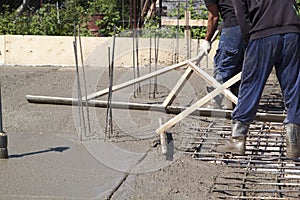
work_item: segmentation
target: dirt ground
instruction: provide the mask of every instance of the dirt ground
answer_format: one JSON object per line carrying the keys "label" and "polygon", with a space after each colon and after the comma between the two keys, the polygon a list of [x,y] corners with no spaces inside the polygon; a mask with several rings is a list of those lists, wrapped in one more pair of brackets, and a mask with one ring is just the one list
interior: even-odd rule
{"label": "dirt ground", "polygon": [[[186,149],[193,147],[192,142],[194,137],[198,135],[197,127],[206,126],[214,119],[201,117],[189,117],[169,130],[173,137],[174,152],[170,157],[162,156],[159,141],[159,136],[154,132],[159,126],[159,120],[166,121],[175,115],[147,111],[134,111],[114,109],[112,113],[113,125],[113,134],[104,141],[106,120],[106,108],[92,108],[88,111],[90,120],[90,132],[87,123],[87,110],[83,109],[86,125],[86,132],[82,141],[78,140],[80,131],[78,118],[80,111],[77,106],[66,106],[28,103],[25,95],[40,95],[72,98],[76,98],[76,72],[74,68],[54,67],[0,67],[0,76],[2,93],[3,127],[9,138],[9,160],[0,160],[1,181],[0,186],[0,199],[113,199],[117,200],[130,199],[204,199],[215,199],[216,195],[210,191],[216,178],[221,174],[230,173],[230,169],[225,166],[212,163],[197,161],[191,155],[184,153]],[[134,98],[133,92],[139,85],[132,86],[127,89],[121,90],[113,94],[113,101],[155,103],[162,103],[170,90],[184,71],[179,69],[158,79],[158,90],[154,99],[153,94],[153,87],[154,79],[141,84],[141,92]],[[205,83],[198,77],[192,74],[186,90],[184,88],[175,101],[175,105],[186,106],[190,105],[205,94]],[[108,87],[108,69],[100,68],[86,68],[87,93],[90,94]],[[132,79],[132,69],[116,68],[114,72],[114,80],[115,84]],[[98,99],[107,100],[107,95]],[[144,69],[140,73],[146,73],[149,69]],[[81,79],[81,84],[85,81]]]}

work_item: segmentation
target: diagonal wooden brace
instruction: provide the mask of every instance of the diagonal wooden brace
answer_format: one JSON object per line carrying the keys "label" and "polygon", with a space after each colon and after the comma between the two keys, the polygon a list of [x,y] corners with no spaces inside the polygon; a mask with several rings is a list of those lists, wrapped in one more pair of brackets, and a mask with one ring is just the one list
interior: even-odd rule
{"label": "diagonal wooden brace", "polygon": [[161,134],[165,132],[166,130],[170,128],[183,119],[200,107],[216,96],[221,92],[235,83],[240,80],[241,76],[241,73],[239,73],[227,81],[223,84],[218,87],[210,93],[205,96],[188,108],[161,126],[156,130],[156,133]]}
{"label": "diagonal wooden brace", "polygon": [[[112,91],[116,91],[121,89],[149,79],[163,74],[173,70],[177,69],[181,67],[186,66],[188,61],[193,62],[197,61],[198,58],[199,57],[188,60],[186,60],[182,62],[169,66],[153,72],[149,74],[144,75],[129,81],[116,85],[112,87]],[[87,100],[95,99],[95,98],[108,94],[109,90],[108,88],[102,90],[91,94],[87,96]],[[202,58],[201,56],[200,59]]]}
{"label": "diagonal wooden brace", "polygon": [[[193,63],[189,61],[188,60],[188,65],[193,69],[196,74],[197,74],[202,78],[210,85],[216,88],[222,85],[217,81],[210,75]],[[236,104],[237,104],[237,98],[230,90],[226,89],[222,91],[221,91],[224,95],[227,98],[232,102]]]}

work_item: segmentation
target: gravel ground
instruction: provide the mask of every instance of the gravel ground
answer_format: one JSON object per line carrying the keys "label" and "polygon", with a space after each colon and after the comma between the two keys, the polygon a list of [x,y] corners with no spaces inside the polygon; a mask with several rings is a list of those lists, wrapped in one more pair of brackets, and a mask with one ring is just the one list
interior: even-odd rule
{"label": "gravel ground", "polygon": [[[89,112],[90,124],[90,132],[86,123],[87,128],[82,141],[78,139],[80,131],[77,106],[66,106],[28,103],[25,95],[40,95],[62,97],[76,97],[76,72],[74,68],[52,67],[0,67],[0,75],[2,94],[3,120],[4,131],[8,134],[9,142],[8,146],[10,158],[6,160],[0,160],[1,179],[0,186],[0,199],[157,199],[214,199],[214,194],[210,192],[215,178],[221,174],[230,173],[230,169],[225,166],[193,160],[192,156],[184,153],[186,149],[192,147],[191,142],[198,133],[195,128],[199,126],[207,126],[210,119],[199,117],[189,117],[169,130],[173,137],[174,151],[172,155],[164,156],[160,153],[159,137],[154,132],[159,126],[159,119],[165,121],[174,116],[161,113],[146,111],[112,110],[113,125],[113,133],[103,141],[105,134],[106,108],[90,108]],[[163,102],[171,88],[183,72],[183,70],[177,70],[158,79],[158,91],[153,99],[153,79],[149,87],[150,80],[140,85],[142,91],[134,98],[133,91],[138,86],[134,86],[113,93],[113,101],[159,103]],[[205,92],[205,83],[193,74],[187,85],[187,89],[183,89],[175,101],[175,105],[187,106],[199,99]],[[103,68],[87,68],[86,74],[87,90],[88,94],[108,87],[108,71]],[[124,68],[116,68],[114,74],[116,84],[132,79],[132,69]],[[83,112],[87,123],[87,112],[84,107]],[[108,96],[103,96],[98,99],[106,100]],[[148,69],[143,69],[141,73],[147,73]]]}

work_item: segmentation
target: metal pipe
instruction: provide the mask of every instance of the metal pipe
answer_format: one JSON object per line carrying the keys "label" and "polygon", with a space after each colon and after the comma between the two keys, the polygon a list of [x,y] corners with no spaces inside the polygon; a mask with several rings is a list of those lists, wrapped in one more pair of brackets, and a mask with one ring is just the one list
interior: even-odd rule
{"label": "metal pipe", "polygon": [[7,147],[8,139],[6,132],[5,134],[3,130],[2,111],[2,105],[1,88],[1,79],[0,81],[0,159],[7,159],[8,157],[8,151]]}
{"label": "metal pipe", "polygon": [[[112,108],[121,109],[147,110],[154,111],[163,112],[167,114],[179,114],[184,110],[188,107],[174,106],[169,106],[165,107],[159,104],[143,104],[139,103],[119,102],[112,102]],[[41,96],[26,95],[27,102],[33,103],[44,104],[67,105],[71,106],[78,104],[78,99],[70,98],[59,97]],[[203,108],[197,108],[191,115],[197,116],[201,116],[221,118],[231,119],[231,110],[222,110]],[[273,114],[257,113],[256,120],[263,121],[268,121],[281,122],[285,119],[285,115],[277,115]],[[93,100],[87,101],[89,102],[83,101],[82,103],[89,106],[94,107],[98,107],[107,108],[107,101]]]}

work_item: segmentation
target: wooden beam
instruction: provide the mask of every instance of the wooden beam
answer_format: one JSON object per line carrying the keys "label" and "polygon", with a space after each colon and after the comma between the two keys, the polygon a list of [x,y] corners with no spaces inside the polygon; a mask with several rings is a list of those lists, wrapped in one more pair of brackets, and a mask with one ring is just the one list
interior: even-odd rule
{"label": "wooden beam", "polygon": [[[178,26],[176,25],[182,26],[186,26],[186,19],[182,19],[178,20],[176,19],[170,19],[168,18],[162,17],[161,22],[162,25],[167,26]],[[189,20],[189,26],[207,26],[207,20],[199,19],[201,20]]]}
{"label": "wooden beam", "polygon": [[178,115],[171,119],[163,125],[156,130],[156,133],[161,134],[165,131],[170,128],[183,119],[200,107],[216,96],[225,89],[229,87],[241,79],[241,73],[239,73],[227,81],[222,85],[218,87],[210,93],[209,93],[191,106],[182,112]]}
{"label": "wooden beam", "polygon": [[162,105],[164,107],[171,105],[174,100],[183,87],[184,85],[190,77],[191,76],[193,72],[192,68],[188,67],[185,72],[181,77],[169,94],[165,100]]}
{"label": "wooden beam", "polygon": [[[116,91],[121,89],[135,84],[149,79],[163,74],[170,71],[184,66],[187,65],[188,62],[193,62],[197,60],[199,58],[194,58],[192,59],[183,61],[174,65],[169,66],[156,71],[139,77],[120,84],[112,87],[112,91]],[[109,89],[107,87],[106,89],[96,92],[87,96],[87,99],[90,100],[104,95],[108,93],[109,91]]]}
{"label": "wooden beam", "polygon": [[[216,88],[221,86],[221,84],[215,80],[215,79],[193,63],[192,62],[188,62],[189,66],[192,67],[195,72],[196,73],[202,78],[210,85]],[[227,98],[232,102],[236,104],[237,104],[237,98],[230,90],[226,89],[221,92],[225,95],[226,99]]]}

